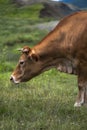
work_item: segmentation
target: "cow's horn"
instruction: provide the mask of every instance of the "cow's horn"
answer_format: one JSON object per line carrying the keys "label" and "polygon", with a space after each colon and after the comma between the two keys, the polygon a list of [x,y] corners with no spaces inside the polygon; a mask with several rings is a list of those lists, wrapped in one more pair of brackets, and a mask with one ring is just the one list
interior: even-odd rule
{"label": "cow's horn", "polygon": [[23,48],[18,48],[20,49],[16,49],[19,51],[23,51]]}
{"label": "cow's horn", "polygon": [[18,51],[22,51],[23,53],[27,53],[32,50],[28,47],[26,46],[23,48],[19,48]]}
{"label": "cow's horn", "polygon": [[29,52],[29,50],[27,49],[20,48],[16,50],[23,52],[24,53]]}

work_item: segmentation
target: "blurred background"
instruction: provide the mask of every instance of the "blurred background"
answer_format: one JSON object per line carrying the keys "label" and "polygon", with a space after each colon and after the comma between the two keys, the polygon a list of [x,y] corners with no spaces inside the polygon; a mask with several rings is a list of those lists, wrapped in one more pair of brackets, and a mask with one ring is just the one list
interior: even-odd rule
{"label": "blurred background", "polygon": [[77,80],[76,76],[73,76],[58,72],[54,69],[48,71],[34,79],[29,82],[18,85],[11,84],[9,80],[11,74],[17,63],[21,53],[16,50],[19,48],[21,48],[26,45],[32,47],[36,44],[54,28],[58,23],[61,19],[68,15],[77,11],[83,10],[87,10],[87,0],[0,0],[0,130],[82,130],[86,130],[87,126],[85,122],[87,122],[87,111],[85,108],[76,110],[73,106],[77,93]]}

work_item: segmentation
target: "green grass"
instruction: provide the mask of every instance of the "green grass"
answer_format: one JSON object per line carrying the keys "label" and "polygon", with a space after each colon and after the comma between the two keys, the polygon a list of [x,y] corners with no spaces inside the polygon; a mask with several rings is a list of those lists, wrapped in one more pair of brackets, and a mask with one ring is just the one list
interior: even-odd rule
{"label": "green grass", "polygon": [[83,130],[81,129],[86,130],[87,126],[86,124],[87,118],[86,116],[87,112],[86,107],[78,108],[74,108],[73,106],[76,96],[77,90],[77,86],[76,77],[74,76],[68,75],[61,73],[58,72],[53,69],[49,71],[42,74],[29,82],[18,85],[11,84],[9,80],[10,73],[3,73],[0,77],[0,84],[2,84],[2,86],[0,86],[0,129],[3,130],[20,130],[18,129],[25,130],[52,130]]}
{"label": "green grass", "polygon": [[[77,77],[72,75],[69,75],[62,73],[59,72],[54,69],[48,71],[35,78],[28,82],[17,85],[12,84],[9,80],[10,76],[18,61],[19,55],[20,57],[20,52],[17,51],[17,48],[23,47],[24,45],[28,45],[31,47],[33,46],[41,40],[47,33],[47,31],[43,31],[37,30],[33,28],[33,25],[39,22],[43,22],[43,20],[38,18],[38,13],[37,13],[41,7],[41,5],[36,6],[19,8],[15,5],[8,4],[8,0],[4,1],[5,0],[1,0],[0,3],[0,130],[86,130],[87,128],[87,108],[84,106],[80,108],[74,108],[73,105],[75,101],[78,89],[77,88]],[[37,11],[35,15],[31,15],[33,14],[35,9],[37,9]],[[28,8],[29,10],[31,13],[28,12]]]}
{"label": "green grass", "polygon": [[43,6],[42,4],[37,4],[29,6],[23,6],[21,7],[20,5],[20,7],[15,4],[11,4],[13,3],[9,1],[11,0],[4,0],[6,1],[2,0],[0,2],[0,16],[12,18],[17,18],[15,19],[20,18],[24,18],[22,19],[26,18],[32,20],[38,20],[37,16],[39,16],[39,10],[44,7]]}

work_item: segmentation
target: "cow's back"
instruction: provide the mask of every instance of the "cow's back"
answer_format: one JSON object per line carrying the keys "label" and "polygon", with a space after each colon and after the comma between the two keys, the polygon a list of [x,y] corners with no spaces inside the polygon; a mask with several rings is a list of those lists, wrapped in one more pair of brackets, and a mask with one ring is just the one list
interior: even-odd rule
{"label": "cow's back", "polygon": [[57,25],[54,31],[55,35],[59,38],[57,39],[61,39],[60,42],[57,42],[59,48],[59,45],[65,53],[66,54],[68,55],[69,54],[74,56],[75,58],[75,56],[80,54],[80,52],[83,52],[85,55],[87,51],[87,12],[85,11],[80,11],[65,18]]}
{"label": "cow's back", "polygon": [[[44,51],[44,47],[45,48],[45,52],[47,52],[47,53],[52,50],[53,52],[55,49],[55,53],[56,53],[58,48],[59,51],[59,48],[63,50],[63,52],[67,53],[71,53],[73,50],[73,54],[75,50],[76,52],[78,48],[82,48],[82,42],[86,47],[87,45],[87,12],[85,11],[79,11],[81,12],[77,12],[71,15],[66,17],[62,20],[60,22],[55,28],[55,29],[48,34],[45,38],[40,41],[41,42],[37,44],[34,48],[38,48],[40,50]],[[51,53],[52,55],[52,52]]]}

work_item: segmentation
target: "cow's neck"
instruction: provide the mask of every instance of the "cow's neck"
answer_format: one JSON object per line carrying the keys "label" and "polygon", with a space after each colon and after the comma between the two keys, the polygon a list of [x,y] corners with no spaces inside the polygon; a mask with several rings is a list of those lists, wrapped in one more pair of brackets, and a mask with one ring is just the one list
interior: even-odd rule
{"label": "cow's neck", "polygon": [[37,54],[38,52],[38,56],[39,54],[42,58],[42,60],[47,57],[47,58],[50,57],[54,57],[55,55],[60,56],[58,55],[62,55],[62,51],[64,54],[63,48],[61,48],[62,43],[63,45],[64,38],[64,34],[62,34],[60,30],[57,30],[55,29],[49,33],[41,42],[37,44],[34,48],[36,52]]}
{"label": "cow's neck", "polygon": [[[57,70],[67,73],[72,74],[77,74],[77,72],[76,68],[77,64],[75,60],[73,58],[69,57],[69,53],[65,50],[59,46],[57,47],[56,45],[55,47],[53,43],[51,47],[52,48],[48,48],[48,44],[45,43],[43,46],[43,44],[39,44],[39,45],[35,47],[35,52],[39,55],[40,61],[40,66],[41,70],[40,73],[42,73],[42,72],[50,69],[51,68],[57,68]],[[68,54],[68,55],[66,54],[67,52]]]}
{"label": "cow's neck", "polygon": [[64,53],[63,48],[60,47],[60,44],[59,46],[56,38],[54,39],[49,38],[51,39],[46,39],[42,41],[43,42],[39,44],[34,47],[36,54],[39,55],[41,63],[42,63],[42,68],[51,69],[49,68],[54,67],[58,66],[59,63],[61,59],[64,59],[65,57]]}

